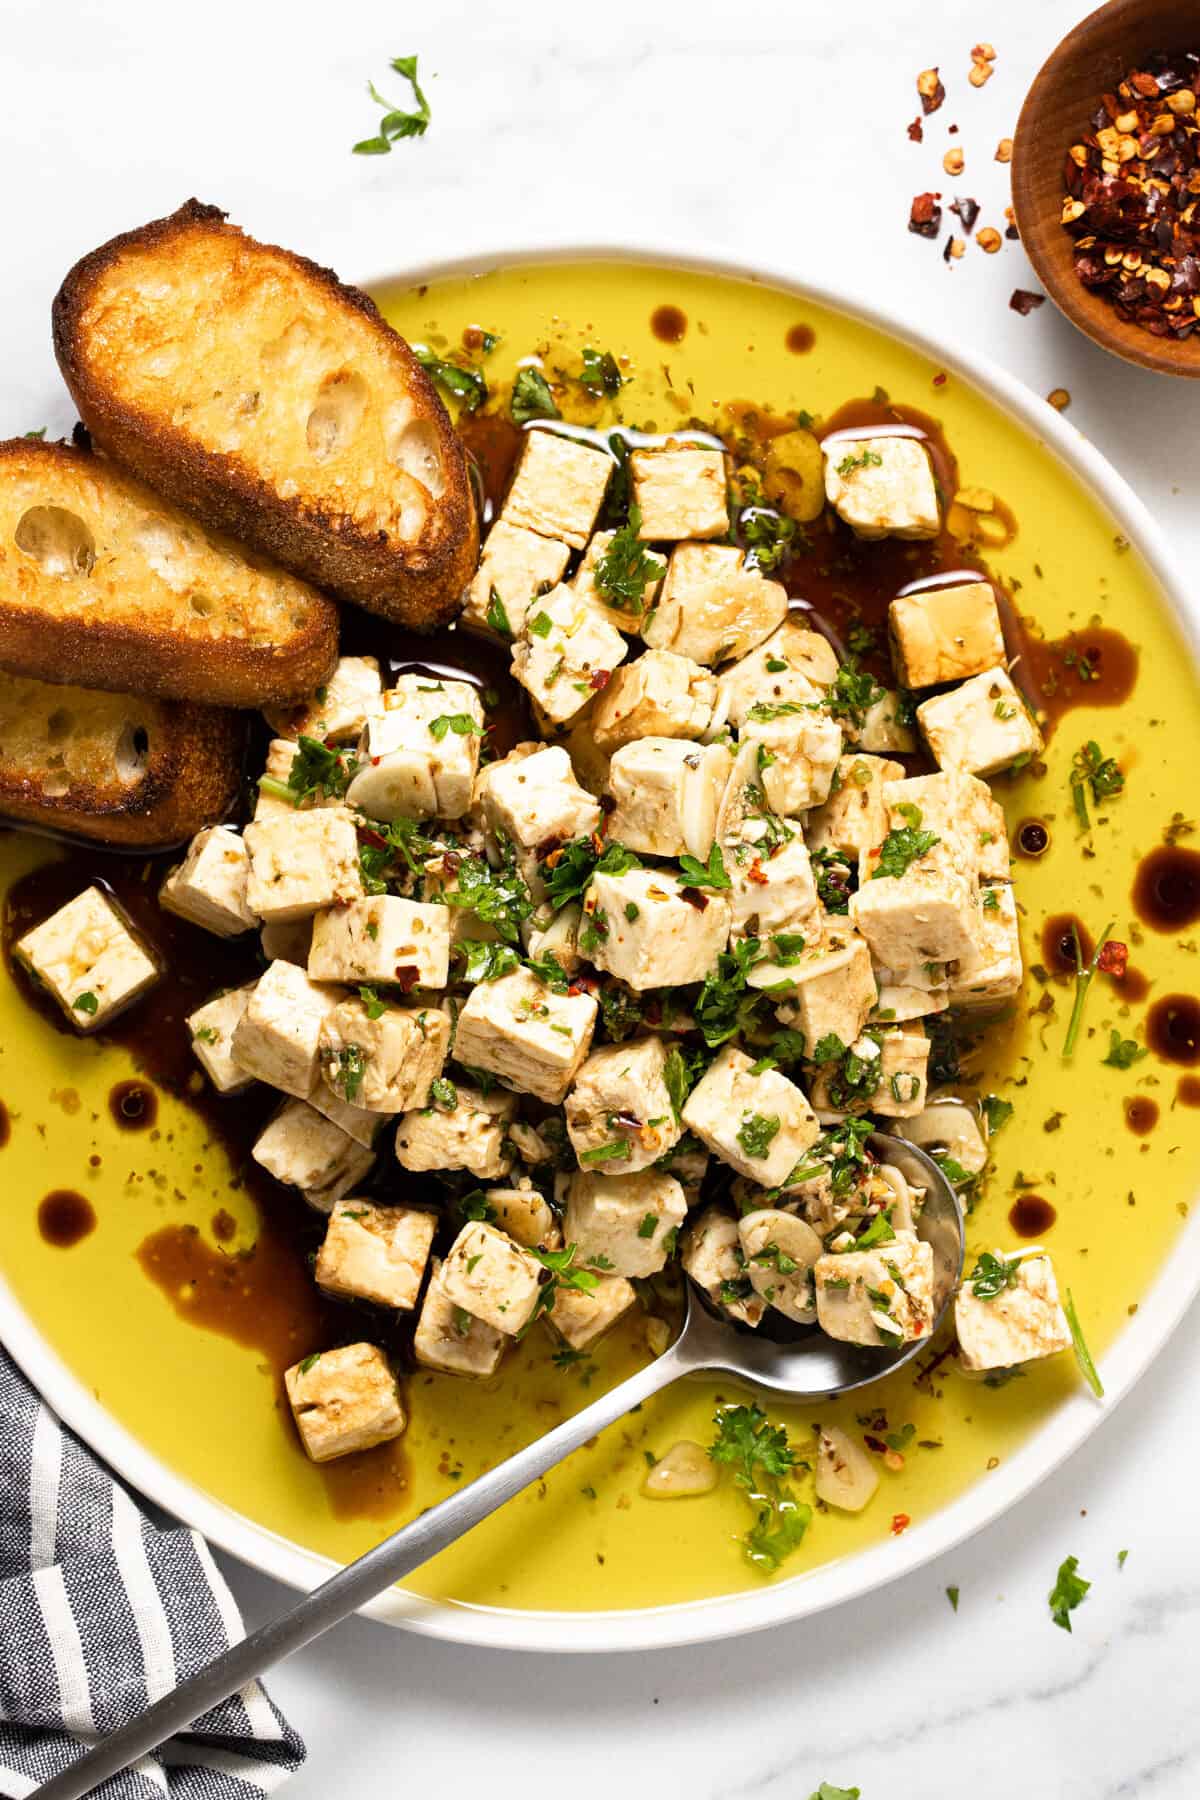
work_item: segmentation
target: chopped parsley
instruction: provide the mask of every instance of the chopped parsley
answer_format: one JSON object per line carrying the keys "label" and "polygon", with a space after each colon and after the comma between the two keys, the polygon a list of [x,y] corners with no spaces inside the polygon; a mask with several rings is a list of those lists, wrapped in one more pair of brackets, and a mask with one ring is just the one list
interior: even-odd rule
{"label": "chopped parsley", "polygon": [[1072,762],[1070,782],[1072,799],[1079,824],[1083,830],[1091,829],[1087,798],[1089,790],[1093,804],[1098,805],[1105,800],[1117,797],[1124,789],[1125,779],[1114,758],[1104,756],[1098,744],[1094,740],[1090,740],[1075,753]]}
{"label": "chopped parsley", "polygon": [[537,612],[527,623],[527,629],[530,634],[539,638],[544,639],[548,637],[553,627],[553,622],[547,612]]}
{"label": "chopped parsley", "polygon": [[763,504],[763,496],[757,484],[742,483],[745,503],[737,514],[736,534],[745,550],[746,567],[756,567],[765,574],[771,574],[797,549],[797,538],[806,541],[794,520]]}
{"label": "chopped parsley", "polygon": [[366,1069],[366,1058],[360,1045],[350,1044],[333,1053],[329,1059],[333,1072],[333,1081],[341,1090],[347,1102],[353,1102],[361,1089]]}
{"label": "chopped parsley", "polygon": [[548,900],[556,910],[573,901],[580,899],[595,873],[620,874],[642,866],[639,857],[616,840],[605,845],[596,837],[584,837],[573,840],[550,854],[539,866],[546,883]]}
{"label": "chopped parsley", "polygon": [[[301,735],[286,781],[286,796],[296,806],[313,794],[326,798],[341,798],[358,768],[358,757],[348,749],[330,747],[309,736]],[[275,793],[280,785],[270,777],[262,777],[259,786],[267,784],[267,792]]]}
{"label": "chopped parsley", "polygon": [[522,425],[538,419],[560,419],[561,415],[548,383],[540,370],[534,367],[526,367],[518,370],[512,388],[510,403],[510,413],[514,424]]}
{"label": "chopped parsley", "polygon": [[490,589],[488,604],[485,617],[487,625],[504,637],[512,638],[514,634],[504,603],[494,583]]}
{"label": "chopped parsley", "polygon": [[882,458],[880,454],[864,448],[858,456],[848,453],[837,466],[837,474],[843,478],[847,478],[857,470],[873,466],[882,466]]}
{"label": "chopped parsley", "polygon": [[381,997],[373,986],[362,985],[358,990],[360,1001],[364,1008],[368,1020],[375,1021],[387,1011],[388,1002]]}
{"label": "chopped parsley", "polygon": [[494,981],[516,970],[520,965],[520,959],[515,949],[502,942],[462,939],[454,947],[454,953],[464,959],[463,980],[473,983]]}
{"label": "chopped parsley", "polygon": [[819,899],[827,912],[843,916],[848,914],[848,900],[856,884],[854,869],[844,855],[832,847],[821,847],[810,852],[810,860]]}
{"label": "chopped parsley", "polygon": [[306,1375],[321,1359],[321,1353],[310,1353],[302,1360],[298,1366],[300,1375]]}
{"label": "chopped parsley", "polygon": [[1059,1567],[1055,1583],[1048,1597],[1053,1622],[1068,1632],[1072,1631],[1070,1615],[1084,1600],[1091,1586],[1090,1582],[1078,1575],[1078,1557],[1068,1556]]}
{"label": "chopped parsley", "polygon": [[585,347],[582,352],[582,369],[580,379],[581,385],[591,394],[597,397],[610,396],[618,393],[624,382],[615,357],[610,351],[601,352],[591,347]]}
{"label": "chopped parsley", "polygon": [[716,969],[705,977],[695,1004],[694,1015],[697,1026],[710,1048],[716,1048],[753,1025],[764,1004],[764,995],[748,988],[748,971],[762,958],[763,952],[759,939],[748,938],[738,940],[731,950],[718,955]]}
{"label": "chopped parsley", "polygon": [[1071,1334],[1073,1347],[1080,1370],[1096,1398],[1102,1398],[1104,1394],[1103,1384],[1086,1342],[1071,1293],[1068,1288],[1063,1295],[1063,1309]]}
{"label": "chopped parsley", "polygon": [[79,994],[73,1002],[73,1009],[87,1016],[93,1016],[98,1012],[99,1002],[97,996],[94,992],[87,990]]}
{"label": "chopped parsley", "polygon": [[798,1548],[812,1519],[811,1507],[798,1501],[786,1479],[798,1466],[784,1427],[771,1425],[758,1406],[727,1407],[714,1416],[717,1435],[707,1452],[712,1461],[731,1467],[734,1480],[755,1509],[755,1522],[743,1539],[744,1553],[748,1561],[762,1573],[771,1575]]}
{"label": "chopped parsley", "polygon": [[646,549],[638,536],[642,516],[639,508],[631,506],[627,523],[615,531],[609,543],[595,564],[593,575],[596,591],[608,605],[618,610],[638,614],[644,611],[646,588],[661,577],[663,565],[658,557]]}
{"label": "chopped parsley", "polygon": [[833,717],[847,721],[856,727],[862,727],[867,712],[884,696],[885,691],[866,670],[860,668],[853,655],[840,665],[834,682],[826,695],[826,704]]}
{"label": "chopped parsley", "polygon": [[[216,1042],[219,1035],[215,1027],[206,1025],[197,1029],[194,1034],[195,1041],[203,1043],[211,1043]],[[78,999],[74,1004],[79,1006]]]}
{"label": "chopped parsley", "polygon": [[495,869],[483,858],[463,857],[454,871],[454,885],[429,897],[439,903],[472,912],[482,923],[492,926],[509,945],[519,942],[519,927],[533,913],[533,902],[528,887],[516,868],[514,859],[510,853],[501,869]]}
{"label": "chopped parsley", "polygon": [[974,1269],[968,1279],[975,1297],[981,1300],[992,1300],[1017,1283],[1020,1274],[1021,1260],[1020,1255],[1009,1258],[998,1257],[991,1252],[983,1252],[979,1256]]}
{"label": "chopped parsley", "polygon": [[726,870],[721,845],[714,841],[706,863],[686,853],[679,858],[682,883],[686,886],[699,889],[706,888],[717,891],[730,889],[732,885],[731,879]]}
{"label": "chopped parsley", "polygon": [[581,1165],[593,1166],[617,1160],[628,1161],[632,1155],[632,1146],[628,1139],[623,1138],[607,1142],[581,1153],[578,1159]]}
{"label": "chopped parsley", "polygon": [[748,1156],[757,1159],[765,1156],[770,1145],[781,1129],[781,1119],[776,1115],[766,1115],[755,1113],[745,1117],[736,1134],[737,1140],[742,1146]]}
{"label": "chopped parsley", "polygon": [[1138,1045],[1135,1040],[1122,1038],[1119,1031],[1113,1027],[1110,1031],[1110,1044],[1108,1053],[1102,1060],[1103,1065],[1110,1066],[1126,1071],[1137,1061],[1149,1054],[1147,1047]]}
{"label": "chopped parsley", "polygon": [[457,1087],[449,1078],[438,1077],[431,1082],[429,1093],[429,1103],[451,1112],[457,1108],[459,1099]]}
{"label": "chopped parsley", "polygon": [[460,402],[464,412],[473,413],[485,405],[488,398],[488,387],[483,377],[478,371],[438,357],[422,346],[414,346],[414,355],[434,382]]}
{"label": "chopped parsley", "polygon": [[378,92],[373,83],[367,83],[370,96],[384,111],[377,135],[360,141],[352,147],[354,154],[373,155],[390,153],[393,143],[402,139],[425,135],[431,116],[429,104],[418,82],[418,56],[398,56],[391,60],[390,68],[409,82],[418,109],[413,112],[405,112],[395,107]]}
{"label": "chopped parsley", "polygon": [[890,830],[881,847],[877,864],[872,871],[871,879],[903,876],[914,861],[927,853],[941,838],[932,831],[906,826]]}
{"label": "chopped parsley", "polygon": [[642,1239],[652,1239],[659,1224],[659,1216],[648,1212],[639,1223],[638,1232],[638,1237]]}
{"label": "chopped parsley", "polygon": [[451,732],[459,736],[482,735],[481,728],[469,714],[443,714],[436,717],[430,722],[429,729],[434,739],[440,742]]}

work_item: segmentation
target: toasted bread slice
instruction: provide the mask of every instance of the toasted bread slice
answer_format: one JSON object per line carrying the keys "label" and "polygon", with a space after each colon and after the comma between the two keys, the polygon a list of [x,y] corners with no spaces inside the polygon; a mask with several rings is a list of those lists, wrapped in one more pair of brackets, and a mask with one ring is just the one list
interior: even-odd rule
{"label": "toasted bread slice", "polygon": [[32,825],[121,846],[168,847],[225,816],[237,792],[242,766],[245,721],[233,712],[186,703],[123,695],[0,674],[0,814]]}
{"label": "toasted bread slice", "polygon": [[371,300],[310,261],[244,236],[217,208],[190,201],[171,216],[117,237],[81,260],[64,280],[53,308],[54,343],[64,378],[95,441],[144,480],[204,521],[229,532],[331,593],[416,630],[432,630],[455,615],[478,553],[478,524],[465,455],[433,386],[407,344],[383,321]]}
{"label": "toasted bread slice", "polygon": [[32,677],[241,707],[304,699],[337,663],[338,618],[335,604],[297,579],[207,532],[103,458],[71,446],[20,439],[0,443],[0,668]]}

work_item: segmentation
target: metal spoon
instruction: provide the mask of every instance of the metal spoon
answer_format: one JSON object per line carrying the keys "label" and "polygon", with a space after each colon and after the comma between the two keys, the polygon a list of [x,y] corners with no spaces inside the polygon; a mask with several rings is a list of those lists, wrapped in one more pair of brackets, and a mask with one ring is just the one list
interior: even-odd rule
{"label": "metal spoon", "polygon": [[[338,1623],[453,1542],[628,1411],[685,1375],[721,1373],[740,1378],[769,1395],[790,1400],[823,1400],[867,1385],[895,1371],[928,1345],[927,1336],[891,1352],[838,1343],[816,1329],[783,1325],[788,1342],[736,1328],[713,1314],[688,1283],[687,1311],[681,1334],[664,1354],[554,1429],[442,1501],[334,1575],[279,1618],[244,1639],[85,1754],[66,1771],[37,1789],[31,1800],[78,1800],[274,1665]],[[897,1166],[911,1184],[927,1190],[917,1233],[933,1247],[934,1330],[941,1320],[961,1278],[964,1244],[963,1218],[955,1193],[936,1162],[912,1144],[876,1132],[868,1142],[877,1160]]]}

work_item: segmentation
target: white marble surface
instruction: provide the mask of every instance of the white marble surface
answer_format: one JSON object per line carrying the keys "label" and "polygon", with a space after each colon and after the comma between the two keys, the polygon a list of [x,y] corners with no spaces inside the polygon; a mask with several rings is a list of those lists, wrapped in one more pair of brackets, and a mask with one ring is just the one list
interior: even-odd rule
{"label": "white marble surface", "polygon": [[[990,352],[1042,394],[1061,384],[1074,396],[1068,417],[1116,461],[1196,566],[1194,397],[1188,387],[1105,360],[1047,306],[1027,319],[1008,310],[1008,294],[1030,276],[1018,245],[942,268],[937,249],[902,230],[912,193],[944,186],[982,199],[982,222],[1002,224],[1007,172],[991,159],[1037,66],[1080,11],[1082,0],[1009,0],[988,10],[944,0],[862,0],[855,6],[759,0],[719,8],[692,0],[611,0],[590,10],[549,0],[442,0],[439,6],[212,0],[197,10],[150,0],[8,0],[3,9],[5,236],[0,433],[72,422],[50,358],[47,307],[60,275],[82,250],[197,193],[264,237],[293,243],[351,276],[511,241],[670,239],[821,275]],[[804,1799],[821,1779],[862,1786],[864,1799],[1002,1800],[1019,1791],[1038,1800],[1191,1800],[1200,1786],[1194,1640],[1200,1605],[1192,1500],[1200,1467],[1191,1396],[1200,1380],[1200,1317],[1193,1312],[1158,1365],[1064,1471],[976,1541],[855,1608],[736,1643],[637,1657],[535,1659],[459,1649],[356,1622],[277,1672],[273,1689],[309,1739],[310,1765],[289,1789],[298,1799],[352,1791],[363,1800],[448,1786],[505,1800],[566,1781],[579,1800],[610,1793]],[[373,161],[348,155],[349,144],[373,128],[365,78],[385,79],[390,56],[418,51],[435,118],[428,137]],[[1051,1626],[1044,1600],[1061,1557],[1073,1551],[1095,1585],[1070,1637]],[[916,71],[937,61],[952,95],[918,148],[906,140]],[[264,1579],[229,1568],[250,1621],[266,1618],[286,1597]],[[970,46],[982,34],[1000,51],[995,78],[982,92],[966,86]],[[955,184],[942,178],[940,153],[953,140],[965,147],[969,167]],[[944,1598],[948,1583],[962,1588],[957,1617]],[[1192,479],[1183,475],[1187,406]]]}

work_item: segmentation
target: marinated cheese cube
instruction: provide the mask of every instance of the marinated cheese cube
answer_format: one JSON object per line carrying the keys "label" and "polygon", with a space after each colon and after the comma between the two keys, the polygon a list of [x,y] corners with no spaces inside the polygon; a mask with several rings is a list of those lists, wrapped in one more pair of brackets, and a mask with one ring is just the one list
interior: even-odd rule
{"label": "marinated cheese cube", "polygon": [[681,1260],[686,1273],[717,1307],[734,1319],[750,1326],[759,1325],[767,1304],[754,1289],[747,1270],[736,1218],[715,1203],[711,1203],[687,1222],[680,1240]]}
{"label": "marinated cheese cube", "polygon": [[1046,1254],[1026,1255],[995,1250],[996,1260],[1007,1263],[1019,1257],[1015,1279],[992,1298],[983,1298],[975,1292],[969,1275],[964,1281],[955,1300],[955,1325],[963,1367],[978,1371],[1012,1367],[1066,1350],[1072,1343],[1070,1329],[1060,1302],[1052,1261]]}
{"label": "marinated cheese cube", "polygon": [[786,710],[765,703],[751,709],[739,729],[740,742],[757,742],[760,746],[760,782],[769,807],[780,816],[793,816],[827,800],[842,750],[843,736],[840,725],[822,708],[785,702]]}
{"label": "marinated cheese cube", "polygon": [[557,993],[532,972],[521,968],[497,980],[477,982],[459,1015],[455,1047],[455,1056],[462,1064],[496,1075],[505,1085],[534,1095],[552,1105],[561,1103],[591,1044],[599,1003],[589,993]]}
{"label": "marinated cheese cube", "polygon": [[579,1070],[566,1102],[566,1130],[582,1168],[593,1164],[627,1177],[647,1168],[676,1144],[683,1131],[676,1117],[665,1071],[672,1052],[660,1036],[645,1036],[593,1050]]}
{"label": "marinated cheese cube", "polygon": [[516,1099],[511,1093],[494,1091],[485,1095],[479,1090],[457,1082],[455,1106],[449,1109],[436,1106],[410,1110],[400,1117],[395,1140],[395,1154],[402,1167],[417,1172],[465,1169],[486,1180],[506,1175],[511,1167],[513,1153],[506,1140],[506,1128],[516,1111]]}
{"label": "marinated cheese cube", "polygon": [[931,1043],[919,1027],[907,1030],[897,1027],[884,1030],[879,1036],[880,1082],[867,1110],[884,1117],[911,1117],[922,1111],[927,1101],[927,1069]]}
{"label": "marinated cheese cube", "polygon": [[555,1248],[562,1240],[555,1213],[532,1181],[526,1176],[513,1186],[488,1188],[484,1196],[486,1222],[492,1223],[515,1242],[527,1248]]}
{"label": "marinated cheese cube", "polygon": [[242,987],[224,992],[190,1014],[187,1019],[193,1051],[217,1091],[224,1094],[236,1093],[248,1087],[254,1077],[234,1060],[232,1047],[234,1033],[256,985],[251,983]]}
{"label": "marinated cheese cube", "polygon": [[663,1155],[662,1166],[665,1172],[673,1175],[683,1188],[689,1209],[698,1204],[704,1179],[711,1160],[706,1147],[692,1134],[685,1132],[674,1146]]}
{"label": "marinated cheese cube", "polygon": [[516,680],[528,691],[549,723],[559,725],[573,718],[606,686],[614,670],[624,661],[629,651],[623,637],[591,606],[568,587],[560,585],[530,608],[523,635],[512,647],[512,672]]}
{"label": "marinated cheese cube", "polygon": [[735,547],[697,543],[682,543],[672,552],[657,606],[650,612],[643,629],[644,641],[653,648],[672,651],[705,665],[715,665],[746,655],[781,625],[787,613],[787,595],[781,584],[765,579],[758,569],[745,568],[742,552]]}
{"label": "marinated cheese cube", "polygon": [[308,970],[311,979],[357,983],[398,983],[406,989],[414,987],[444,988],[448,979],[451,924],[447,906],[412,901],[394,895],[378,895],[321,911],[314,918]]}
{"label": "marinated cheese cube", "polygon": [[308,1098],[308,1104],[341,1129],[357,1143],[366,1148],[372,1147],[387,1121],[386,1115],[360,1107],[347,1099],[323,1080],[317,1080]]}
{"label": "marinated cheese cube", "polygon": [[870,954],[864,939],[838,922],[831,922],[828,932],[806,945],[795,962],[769,967],[770,983],[760,967],[750,971],[751,986],[772,985],[786,981],[791,987],[778,1010],[782,1022],[803,1032],[809,1057],[822,1040],[832,1035],[848,1046],[859,1035],[878,997]]}
{"label": "marinated cheese cube", "polygon": [[863,851],[881,843],[889,830],[888,810],[884,798],[884,783],[904,778],[903,766],[891,760],[852,751],[840,758],[827,800],[809,813],[805,825],[805,834],[810,850],[832,848],[854,859]]}
{"label": "marinated cheese cube", "polygon": [[247,825],[243,839],[251,859],[245,900],[250,911],[266,923],[280,923],[304,918],[323,908],[361,899],[363,891],[355,821],[347,808],[339,807],[274,815]]}
{"label": "marinated cheese cube", "polygon": [[460,818],[470,807],[484,729],[483,707],[478,690],[470,683],[405,674],[384,697],[384,709],[369,720],[363,738],[359,768],[347,788],[347,803],[376,820],[389,821],[399,818]]}
{"label": "marinated cheese cube", "polygon": [[725,456],[721,450],[669,444],[665,447],[633,451],[630,462],[633,484],[633,502],[641,514],[639,537],[648,542],[723,537],[729,529]]}
{"label": "marinated cheese cube", "polygon": [[441,1285],[449,1301],[507,1336],[516,1337],[534,1314],[544,1271],[537,1259],[502,1232],[485,1222],[473,1221],[464,1226],[448,1252],[441,1271]]}
{"label": "marinated cheese cube", "polygon": [[91,885],[18,940],[13,949],[14,958],[47,988],[74,1027],[85,1034],[99,1029],[159,980],[159,967],[127,925],[122,914],[99,887]]}
{"label": "marinated cheese cube", "polygon": [[778,822],[790,835],[781,841],[761,839],[724,845],[725,869],[731,880],[732,936],[768,940],[781,933],[790,938],[800,934],[810,940],[820,934],[819,903],[809,855],[798,820]]}
{"label": "marinated cheese cube", "polygon": [[315,1280],[319,1288],[340,1298],[361,1300],[403,1311],[414,1310],[437,1225],[436,1213],[399,1205],[381,1205],[352,1196],[335,1204],[315,1265]]}
{"label": "marinated cheese cube", "polygon": [[721,893],[691,891],[698,905],[685,898],[683,882],[658,870],[632,869],[620,874],[596,872],[585,894],[582,945],[596,967],[619,978],[636,991],[701,981],[713,968],[728,939],[731,914],[729,900]]}
{"label": "marinated cheese cube", "polygon": [[615,463],[607,453],[544,429],[528,430],[521,459],[501,514],[501,521],[511,526],[528,528],[546,537],[559,539],[576,549],[583,549],[592,531]]}
{"label": "marinated cheese cube", "polygon": [[262,926],[259,936],[261,954],[266,962],[289,961],[306,970],[311,943],[313,920],[310,916],[302,919]]}
{"label": "marinated cheese cube", "polygon": [[849,719],[844,720],[844,733],[847,744],[870,753],[911,753],[918,748],[917,732],[912,721],[911,698],[891,690],[882,690],[878,699],[865,709],[860,722]]}
{"label": "marinated cheese cube", "polygon": [[343,990],[317,986],[303,971],[289,961],[272,962],[254,986],[241,1017],[234,1030],[231,1048],[233,1060],[248,1074],[300,1099],[307,1099],[319,1076],[318,1046],[322,1022],[343,997]]}
{"label": "marinated cheese cube", "polygon": [[933,757],[941,769],[965,771],[982,777],[1040,755],[1044,741],[1040,730],[1004,668],[997,666],[923,702],[917,709],[918,722]]}
{"label": "marinated cheese cube", "polygon": [[770,1306],[795,1322],[809,1324],[816,1320],[816,1301],[812,1269],[822,1253],[821,1239],[807,1222],[790,1213],[768,1205],[744,1214],[737,1224],[746,1273],[756,1293]]}
{"label": "marinated cheese cube", "polygon": [[329,1213],[338,1200],[356,1186],[373,1164],[374,1154],[305,1102],[295,1099],[286,1101],[256,1140],[251,1153],[254,1160],[279,1182],[300,1188],[307,1202],[317,1210]]}
{"label": "marinated cheese cube", "polygon": [[445,1292],[441,1275],[443,1264],[435,1257],[413,1340],[414,1357],[418,1364],[444,1373],[468,1377],[485,1378],[495,1374],[509,1339],[452,1302]]}
{"label": "marinated cheese cube", "polygon": [[675,1244],[676,1236],[688,1213],[683,1187],[672,1175],[649,1169],[637,1174],[612,1174],[606,1169],[574,1174],[568,1185],[564,1229],[566,1240],[577,1245],[577,1263],[631,1278],[648,1277],[663,1268]]}
{"label": "marinated cheese cube", "polygon": [[611,582],[611,569],[604,563],[616,533],[611,530],[595,533],[590,541],[580,566],[571,584],[573,590],[615,629],[632,635],[639,632],[646,612],[653,603],[666,570],[666,559],[651,552],[642,552],[648,570],[636,596],[628,600],[623,593],[614,593]]}
{"label": "marinated cheese cube", "polygon": [[298,739],[302,734],[327,744],[357,743],[369,719],[383,710],[384,702],[382,681],[377,659],[370,656],[341,656],[328,680],[306,701],[291,707],[264,708],[264,717],[278,739]]}
{"label": "marinated cheese cube", "polygon": [[630,1311],[637,1301],[637,1294],[629,1279],[619,1275],[600,1275],[594,1288],[585,1291],[560,1285],[555,1288],[550,1309],[545,1316],[556,1334],[571,1349],[582,1351],[589,1349]]}
{"label": "marinated cheese cube", "polygon": [[1016,903],[1011,886],[1005,883],[985,885],[982,890],[979,920],[979,944],[973,951],[959,960],[949,979],[948,1003],[965,1008],[989,1005],[1012,996],[1019,991],[1024,975]]}
{"label": "marinated cheese cube", "polygon": [[1004,660],[1004,642],[996,596],[990,582],[976,581],[900,595],[889,604],[889,625],[893,659],[900,685],[911,690],[965,679],[994,667]]}
{"label": "marinated cheese cube", "polygon": [[910,826],[933,831],[939,840],[933,851],[933,861],[947,860],[973,881],[979,876],[981,834],[976,828],[979,789],[987,793],[986,785],[956,770],[885,782],[884,799],[888,815],[886,830]]}
{"label": "marinated cheese cube", "polygon": [[462,624],[508,640],[520,636],[532,601],[558,584],[564,575],[570,555],[569,545],[523,526],[517,526],[500,519],[493,525],[484,544],[478,569],[468,588],[462,617]]}
{"label": "marinated cheese cube", "polygon": [[432,1007],[403,1007],[355,998],[343,999],[323,1018],[317,1043],[324,1086],[334,1095],[368,1113],[390,1115],[426,1104],[431,1083],[441,1075],[450,1040],[450,1021],[446,1013]]}
{"label": "marinated cheese cube", "polygon": [[737,728],[755,705],[811,704],[820,700],[837,677],[837,656],[827,639],[788,618],[766,640],[718,675],[718,713]]}
{"label": "marinated cheese cube", "polygon": [[381,1349],[366,1343],[357,1343],[308,1356],[285,1372],[285,1383],[290,1407],[304,1450],[312,1461],[322,1463],[393,1440],[404,1432],[406,1421],[397,1381]]}
{"label": "marinated cheese cube", "polygon": [[933,1253],[929,1244],[903,1234],[868,1250],[822,1254],[814,1267],[818,1323],[834,1339],[867,1346],[893,1348],[928,1335],[933,1325]]}
{"label": "marinated cheese cube", "polygon": [[801,1089],[775,1068],[752,1072],[758,1066],[750,1056],[732,1044],[725,1045],[687,1098],[682,1113],[683,1124],[715,1154],[761,1187],[778,1187],[799,1163],[803,1152],[820,1136],[818,1122]]}
{"label": "marinated cheese cube", "polygon": [[927,963],[943,963],[972,955],[979,941],[980,904],[977,889],[962,873],[947,862],[935,862],[930,853],[912,863],[903,876],[865,879],[849,902],[850,917],[869,946],[874,963],[902,972]]}
{"label": "marinated cheese cube", "polygon": [[611,758],[609,785],[615,808],[609,819],[609,837],[641,854],[674,859],[687,852],[705,862],[714,842],[717,814],[732,767],[732,756],[724,744],[702,745],[672,737],[648,737],[619,747]]}
{"label": "marinated cheese cube", "polygon": [[838,434],[824,441],[826,496],[831,506],[861,539],[878,539],[889,535],[907,539],[936,538],[942,523],[931,458],[919,438],[905,435],[858,436]]}
{"label": "marinated cheese cube", "polygon": [[597,800],[576,782],[569,754],[560,746],[518,746],[518,750],[481,771],[475,790],[487,826],[494,835],[502,833],[521,851],[528,852],[590,834],[598,828],[602,814]]}
{"label": "marinated cheese cube", "polygon": [[244,839],[225,825],[203,829],[193,838],[183,861],[170,872],[159,889],[159,903],[168,910],[190,922],[223,937],[239,936],[259,923],[246,901],[250,859]]}
{"label": "marinated cheese cube", "polygon": [[1010,879],[1012,870],[1006,818],[1003,808],[993,795],[985,782],[974,777],[967,777],[967,783],[970,795],[969,822],[976,835],[980,880],[987,882],[1002,882]]}
{"label": "marinated cheese cube", "polygon": [[949,1006],[948,978],[945,964],[931,963],[900,971],[894,971],[881,967],[874,969],[879,992],[873,1016],[879,1022],[904,1022],[942,1012]]}
{"label": "marinated cheese cube", "polygon": [[622,746],[646,737],[692,739],[701,737],[712,721],[717,679],[690,658],[671,651],[649,649],[635,661],[617,670],[597,698],[587,726],[597,745],[609,756]]}

